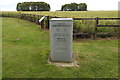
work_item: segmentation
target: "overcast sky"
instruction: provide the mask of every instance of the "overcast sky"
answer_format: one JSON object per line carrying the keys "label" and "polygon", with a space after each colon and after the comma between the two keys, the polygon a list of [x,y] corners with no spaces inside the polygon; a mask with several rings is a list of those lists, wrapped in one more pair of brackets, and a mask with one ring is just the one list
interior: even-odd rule
{"label": "overcast sky", "polygon": [[16,6],[18,2],[25,2],[30,1],[28,2],[32,1],[36,2],[35,1],[45,2],[49,4],[50,4],[51,8],[51,11],[60,10],[61,9],[61,5],[68,3],[75,3],[73,2],[78,3],[86,3],[88,6],[88,10],[118,10],[118,3],[120,0],[0,0],[0,11],[16,11]]}

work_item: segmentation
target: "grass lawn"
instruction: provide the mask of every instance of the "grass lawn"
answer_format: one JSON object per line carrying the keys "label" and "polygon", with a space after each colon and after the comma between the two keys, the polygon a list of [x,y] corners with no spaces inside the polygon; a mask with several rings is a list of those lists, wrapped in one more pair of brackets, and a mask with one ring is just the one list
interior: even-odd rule
{"label": "grass lawn", "polygon": [[2,51],[2,60],[3,58],[2,65],[3,69],[2,70],[3,72],[2,77],[5,78],[113,78],[118,77],[118,40],[97,40],[77,41],[73,41],[73,52],[77,54],[78,56],[78,62],[80,66],[79,68],[75,67],[56,67],[58,66],[48,64],[47,58],[48,60],[48,55],[50,52],[50,45],[49,32],[44,30],[44,31],[40,29],[40,26],[33,23],[27,21],[14,18],[2,18],[3,22],[2,26],[3,30],[2,39],[3,40],[2,45],[3,46]]}
{"label": "grass lawn", "polygon": [[0,18],[0,80],[2,77],[2,18]]}

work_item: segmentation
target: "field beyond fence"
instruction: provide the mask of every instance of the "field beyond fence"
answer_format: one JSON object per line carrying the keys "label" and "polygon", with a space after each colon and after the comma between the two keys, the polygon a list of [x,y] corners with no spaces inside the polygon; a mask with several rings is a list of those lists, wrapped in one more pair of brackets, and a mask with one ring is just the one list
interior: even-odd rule
{"label": "field beyond fence", "polygon": [[[70,11],[67,12],[63,11],[64,12],[59,11],[57,12],[4,12],[2,13],[2,17],[13,17],[22,19],[30,21],[35,23],[41,25],[41,28],[44,29],[49,29],[49,19],[54,18],[68,17],[72,17],[74,20],[74,32],[73,30],[74,34],[74,38],[91,38],[96,39],[96,37],[105,38],[112,38],[116,37],[119,38],[119,34],[120,28],[119,29],[120,25],[119,22],[120,18],[118,18],[117,14],[119,13],[116,11],[80,11],[82,12],[78,11],[73,12],[75,11],[68,12]],[[40,23],[39,24],[39,20],[42,16],[46,16],[46,18]]]}

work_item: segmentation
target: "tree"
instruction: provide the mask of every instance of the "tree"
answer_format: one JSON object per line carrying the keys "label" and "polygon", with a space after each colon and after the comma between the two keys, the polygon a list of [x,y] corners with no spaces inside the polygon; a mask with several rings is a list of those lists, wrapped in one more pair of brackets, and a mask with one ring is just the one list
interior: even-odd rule
{"label": "tree", "polygon": [[64,11],[87,11],[87,4],[85,3],[79,3],[81,4],[74,3],[70,3],[72,4],[68,4],[62,5],[61,10]]}
{"label": "tree", "polygon": [[81,4],[77,4],[79,5],[79,9],[77,10],[82,11],[87,11],[87,7],[86,3],[79,3]]}
{"label": "tree", "polygon": [[17,11],[50,11],[50,5],[44,2],[21,2],[23,3],[18,3],[17,5],[17,9],[16,7]]}
{"label": "tree", "polygon": [[21,11],[21,9],[20,4],[22,3],[18,3],[17,5],[17,9],[16,7],[17,11]]}

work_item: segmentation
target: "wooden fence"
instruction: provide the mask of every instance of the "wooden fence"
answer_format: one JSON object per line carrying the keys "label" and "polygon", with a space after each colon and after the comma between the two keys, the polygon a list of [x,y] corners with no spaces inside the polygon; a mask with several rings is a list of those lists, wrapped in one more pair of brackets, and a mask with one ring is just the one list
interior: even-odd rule
{"label": "wooden fence", "polygon": [[[43,16],[45,15],[32,14],[18,13],[16,14],[12,13],[8,13],[5,15],[6,14],[2,14],[2,17],[13,17],[22,19],[30,21],[35,23],[41,25],[41,28],[44,29],[49,29],[49,19],[54,18],[60,18],[62,17],[50,16],[46,16],[45,20],[44,20],[40,23],[39,24],[39,19]],[[73,20],[95,20],[96,23],[95,24],[94,33],[92,34],[93,36],[94,41],[96,39],[98,34],[103,34],[101,33],[97,33],[98,28],[101,27],[120,27],[120,25],[99,25],[99,21],[102,20],[120,20],[120,18],[102,18],[96,17],[98,18],[73,18]],[[80,33],[74,32],[73,36],[82,35],[89,35],[89,33]],[[113,34],[117,34],[118,35],[118,39],[120,34],[120,33],[110,33]],[[118,23],[120,24],[119,21]]]}
{"label": "wooden fence", "polygon": [[[118,21],[119,25],[99,25],[99,20],[120,20],[120,18],[102,18],[96,17],[98,18],[73,18],[73,20],[95,20],[96,22],[93,35],[93,39],[95,40],[97,36],[97,29],[100,27],[120,27],[120,23]],[[120,37],[120,33],[110,33],[113,34],[118,34],[118,39]],[[74,35],[79,35],[79,33],[78,33]],[[104,33],[103,32],[103,34],[104,34]]]}

